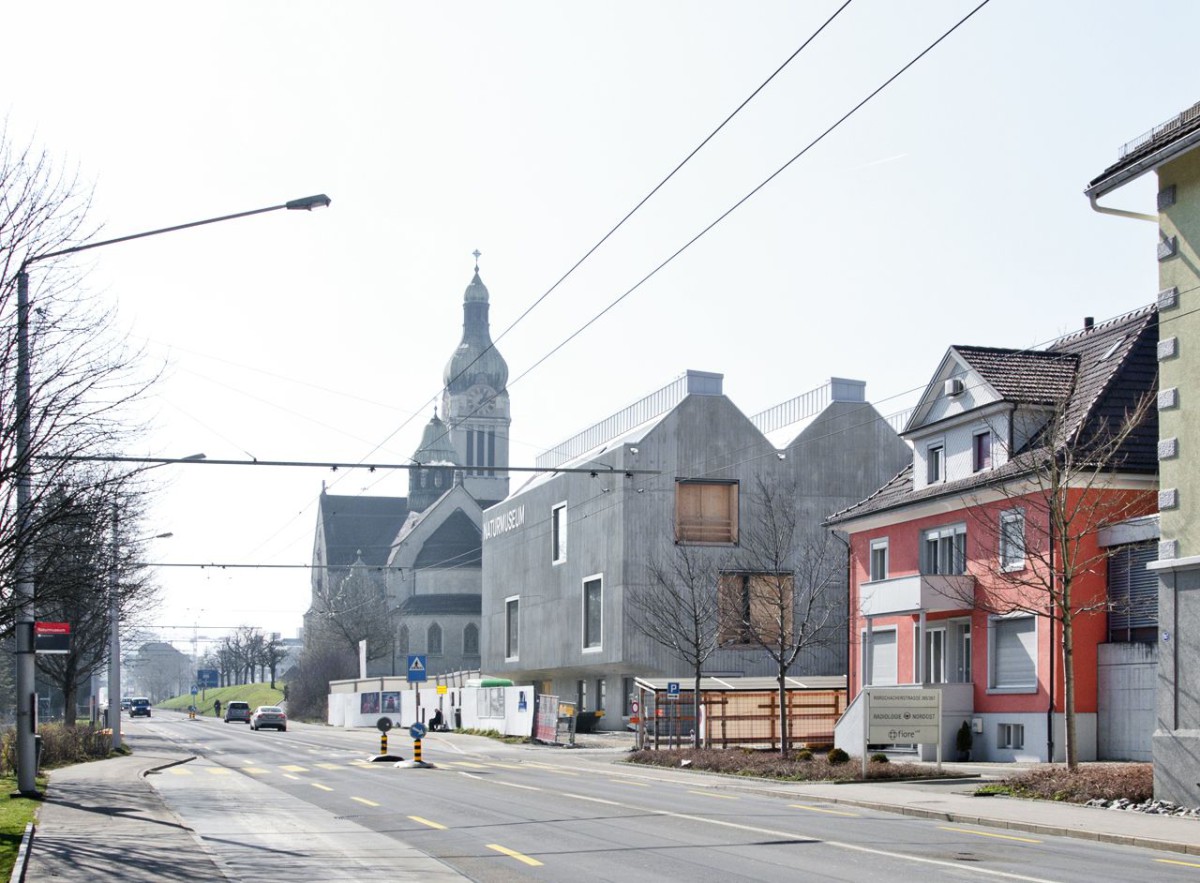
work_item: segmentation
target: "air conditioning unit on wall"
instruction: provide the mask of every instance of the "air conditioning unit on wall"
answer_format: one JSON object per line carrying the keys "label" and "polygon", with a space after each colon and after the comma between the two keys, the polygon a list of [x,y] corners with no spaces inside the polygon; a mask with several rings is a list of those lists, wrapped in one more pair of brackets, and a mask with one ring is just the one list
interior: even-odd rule
{"label": "air conditioning unit on wall", "polygon": [[956,396],[960,394],[964,391],[964,384],[961,378],[956,377],[948,379],[944,382],[944,394],[947,396]]}

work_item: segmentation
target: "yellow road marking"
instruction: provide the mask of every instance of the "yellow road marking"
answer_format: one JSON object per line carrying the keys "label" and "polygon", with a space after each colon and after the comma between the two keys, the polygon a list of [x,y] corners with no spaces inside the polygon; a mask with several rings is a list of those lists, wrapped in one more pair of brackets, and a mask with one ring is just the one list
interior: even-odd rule
{"label": "yellow road marking", "polygon": [[230,775],[233,771],[224,767],[210,767],[207,771],[212,775]]}
{"label": "yellow road marking", "polygon": [[520,770],[525,768],[517,764],[510,764],[498,762],[489,762],[488,766],[501,768],[515,770]]}
{"label": "yellow road marking", "polygon": [[1022,842],[1037,844],[1043,842],[1039,840],[1009,835],[978,831],[953,827],[939,826],[941,830],[975,835],[980,836],[1012,840]]}
{"label": "yellow road marking", "polygon": [[269,774],[269,770],[263,768],[253,767],[247,767],[243,768],[244,772],[252,774],[261,775]]}
{"label": "yellow road marking", "polygon": [[689,790],[689,793],[720,799],[737,800],[738,798],[734,796],[718,794],[700,790]]}
{"label": "yellow road marking", "polygon": [[544,863],[523,854],[496,844],[488,844],[487,848],[491,849],[506,855],[524,863],[530,866],[542,866]]}
{"label": "yellow road marking", "polygon": [[564,775],[574,776],[578,776],[578,773],[561,769],[551,765],[531,762],[527,765],[530,766]]}
{"label": "yellow road marking", "polygon": [[1157,859],[1156,862],[1191,867],[1196,868],[1200,868],[1200,864],[1196,863],[1186,862],[1174,860],[1161,859]]}
{"label": "yellow road marking", "polygon": [[314,787],[324,791],[331,792],[335,789],[332,788],[319,783],[314,782],[310,784]]}
{"label": "yellow road marking", "polygon": [[859,817],[859,814],[816,807],[804,805],[791,804],[790,807],[816,812],[849,817]]}
{"label": "yellow road marking", "polygon": [[308,772],[308,769],[304,767],[296,765],[281,765],[280,769],[290,772],[302,773],[303,772]]}
{"label": "yellow road marking", "polygon": [[351,799],[355,801],[359,802],[365,805],[373,807],[378,807],[382,804],[363,798],[359,797],[352,797]]}
{"label": "yellow road marking", "polygon": [[411,815],[407,817],[416,822],[438,830],[447,830],[446,826],[419,816]]}
{"label": "yellow road marking", "polygon": [[318,763],[314,765],[320,769],[331,770],[337,770],[342,769],[343,765],[342,764],[324,763]]}
{"label": "yellow road marking", "polygon": [[288,773],[284,773],[284,777],[293,780],[300,780],[300,776],[293,775]]}

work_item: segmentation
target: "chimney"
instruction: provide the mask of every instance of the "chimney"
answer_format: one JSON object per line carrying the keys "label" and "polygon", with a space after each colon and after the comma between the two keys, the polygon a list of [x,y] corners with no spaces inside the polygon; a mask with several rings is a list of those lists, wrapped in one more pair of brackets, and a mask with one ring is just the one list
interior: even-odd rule
{"label": "chimney", "polygon": [[1084,316],[1084,330],[1088,330],[1094,327],[1094,317],[1088,316]]}

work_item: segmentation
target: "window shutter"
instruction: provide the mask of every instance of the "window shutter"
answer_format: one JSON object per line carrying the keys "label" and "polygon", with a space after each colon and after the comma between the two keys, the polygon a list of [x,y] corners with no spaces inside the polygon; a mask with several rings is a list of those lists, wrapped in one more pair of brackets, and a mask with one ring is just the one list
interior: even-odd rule
{"label": "window shutter", "polygon": [[1036,625],[1034,617],[1023,617],[1016,619],[994,621],[993,637],[996,642],[994,653],[995,671],[993,681],[993,687],[1024,687],[1036,685]]}
{"label": "window shutter", "polygon": [[897,662],[896,631],[887,632],[873,632],[871,649],[872,657],[872,685],[893,685],[897,684],[898,669]]}

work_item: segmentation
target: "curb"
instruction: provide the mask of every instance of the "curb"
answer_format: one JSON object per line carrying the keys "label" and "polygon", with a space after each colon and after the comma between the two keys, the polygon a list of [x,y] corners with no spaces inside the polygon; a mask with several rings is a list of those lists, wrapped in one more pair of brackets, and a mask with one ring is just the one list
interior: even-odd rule
{"label": "curb", "polygon": [[23,883],[30,855],[36,827],[33,822],[29,822],[26,826],[8,883]]}
{"label": "curb", "polygon": [[909,806],[872,801],[826,797],[823,801],[915,817],[998,828],[1050,836],[1057,836],[1194,855],[1200,855],[1200,840],[1190,843],[1162,840],[1136,836],[1112,834],[1037,823],[1016,821],[918,808]]}

